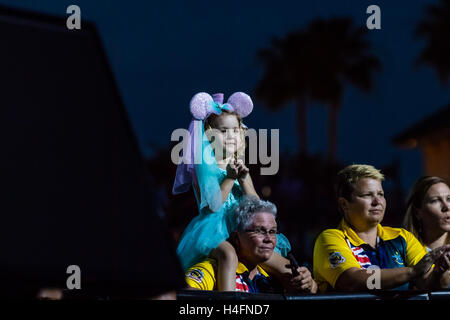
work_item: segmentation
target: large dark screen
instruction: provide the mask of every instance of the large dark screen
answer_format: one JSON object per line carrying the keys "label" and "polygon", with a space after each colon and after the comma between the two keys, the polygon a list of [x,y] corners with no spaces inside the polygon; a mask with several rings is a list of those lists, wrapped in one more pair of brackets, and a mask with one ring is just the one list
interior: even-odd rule
{"label": "large dark screen", "polygon": [[77,264],[81,269],[82,289],[86,292],[117,292],[150,295],[183,286],[183,278],[167,227],[158,214],[151,183],[148,176],[97,33],[93,25],[83,21],[81,30],[68,30],[64,19],[0,8],[0,38],[2,42],[0,53],[1,169],[0,234],[1,238],[0,275],[2,283],[20,291],[51,285],[66,286],[66,267]]}

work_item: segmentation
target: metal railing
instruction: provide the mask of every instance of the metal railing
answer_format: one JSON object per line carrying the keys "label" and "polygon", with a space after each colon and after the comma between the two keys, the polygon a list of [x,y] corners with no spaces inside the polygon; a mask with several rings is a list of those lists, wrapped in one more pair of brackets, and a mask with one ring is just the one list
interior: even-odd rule
{"label": "metal railing", "polygon": [[402,300],[450,300],[450,289],[429,292],[419,291],[380,291],[368,292],[346,293],[309,294],[274,294],[256,293],[234,292],[201,291],[195,290],[179,290],[177,293],[177,300],[198,300],[209,301],[232,300],[238,301],[241,300],[258,300],[262,301],[299,300],[309,301],[336,300],[385,300],[389,301]]}

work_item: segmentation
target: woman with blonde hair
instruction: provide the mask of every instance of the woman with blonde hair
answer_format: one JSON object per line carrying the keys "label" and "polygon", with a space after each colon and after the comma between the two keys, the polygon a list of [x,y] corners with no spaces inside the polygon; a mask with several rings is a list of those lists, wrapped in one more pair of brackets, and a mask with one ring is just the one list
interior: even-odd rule
{"label": "woman with blonde hair", "polygon": [[[317,238],[314,249],[314,278],[321,292],[325,292],[329,290],[338,291],[362,291],[374,289],[387,289],[406,290],[412,288],[431,290],[447,287],[450,282],[443,278],[443,273],[450,269],[449,257],[450,253],[450,245],[445,245],[428,252],[412,233],[402,228],[393,228],[381,225],[385,214],[386,202],[382,185],[385,176],[377,169],[369,165],[354,164],[346,167],[338,173],[336,182],[337,200],[342,217],[341,222],[337,228],[324,230]],[[371,274],[374,269],[379,269],[375,283],[371,282],[373,278]],[[436,267],[432,268],[433,263]]]}

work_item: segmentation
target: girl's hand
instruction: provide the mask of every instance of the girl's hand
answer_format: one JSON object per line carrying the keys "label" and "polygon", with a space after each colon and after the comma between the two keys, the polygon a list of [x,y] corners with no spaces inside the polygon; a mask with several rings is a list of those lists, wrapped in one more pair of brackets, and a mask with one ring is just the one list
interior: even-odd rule
{"label": "girl's hand", "polygon": [[249,169],[246,167],[241,159],[240,159],[236,161],[236,167],[238,171],[238,176],[236,177],[240,180],[245,180],[247,177],[249,173]]}
{"label": "girl's hand", "polygon": [[237,165],[234,159],[233,159],[227,164],[226,169],[226,177],[234,180],[238,178],[239,172]]}

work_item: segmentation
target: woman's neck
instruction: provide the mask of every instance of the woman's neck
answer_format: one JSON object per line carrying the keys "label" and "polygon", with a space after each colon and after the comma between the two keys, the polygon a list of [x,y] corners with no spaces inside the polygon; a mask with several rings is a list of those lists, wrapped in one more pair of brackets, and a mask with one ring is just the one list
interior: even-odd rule
{"label": "woman's neck", "polygon": [[249,273],[249,277],[252,281],[257,272],[258,272],[257,267],[257,263],[250,261],[239,255],[238,254],[238,259],[240,263],[241,263],[248,269]]}
{"label": "woman's neck", "polygon": [[429,248],[433,250],[433,249],[437,248],[446,244],[448,240],[448,232],[444,232],[440,230],[432,231],[434,230],[428,229],[424,231],[423,240],[423,244]]}
{"label": "woman's neck", "polygon": [[364,231],[356,231],[357,235],[365,242],[371,246],[371,247],[376,248],[377,242],[377,227],[373,227]]}
{"label": "woman's neck", "polygon": [[377,242],[377,236],[378,230],[377,225],[379,224],[371,225],[366,224],[358,225],[354,225],[350,223],[348,218],[346,218],[347,224],[349,224],[351,227],[355,232],[361,239],[362,240],[374,248],[376,248]]}

